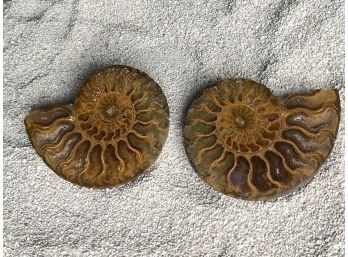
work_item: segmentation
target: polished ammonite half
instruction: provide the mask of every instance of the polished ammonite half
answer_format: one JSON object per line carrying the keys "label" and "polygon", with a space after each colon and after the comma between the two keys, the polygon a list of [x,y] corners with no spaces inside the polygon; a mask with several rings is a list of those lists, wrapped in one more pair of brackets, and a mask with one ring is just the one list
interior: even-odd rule
{"label": "polished ammonite half", "polygon": [[187,112],[184,132],[186,152],[191,163],[199,175],[216,190],[232,196],[253,200],[276,197],[288,192],[307,181],[313,176],[331,151],[337,132],[340,111],[338,94],[335,89],[322,89],[303,94],[296,94],[285,97],[274,97],[268,88],[251,80],[237,79],[235,80],[224,80],[204,90],[192,103]]}
{"label": "polished ammonite half", "polygon": [[73,105],[60,105],[47,109],[37,110],[29,114],[25,120],[26,129],[33,146],[51,169],[67,180],[80,185],[90,187],[111,187],[125,183],[148,169],[154,163],[160,152],[167,136],[169,123],[168,119],[169,113],[166,99],[160,87],[150,77],[136,69],[125,66],[112,66],[103,69],[92,75],[81,87]]}

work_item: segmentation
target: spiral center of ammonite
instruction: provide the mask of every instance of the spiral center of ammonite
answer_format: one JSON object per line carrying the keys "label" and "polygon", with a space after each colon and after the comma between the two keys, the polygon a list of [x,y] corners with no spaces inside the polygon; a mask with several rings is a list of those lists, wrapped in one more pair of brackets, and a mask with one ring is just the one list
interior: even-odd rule
{"label": "spiral center of ammonite", "polygon": [[245,128],[246,126],[247,121],[243,118],[243,117],[239,116],[235,118],[234,121],[237,127],[241,128]]}
{"label": "spiral center of ammonite", "polygon": [[244,134],[250,132],[250,130],[253,130],[256,120],[255,111],[249,107],[242,105],[233,105],[226,108],[219,114],[218,122],[222,135],[226,135],[236,136]]}
{"label": "spiral center of ammonite", "polygon": [[129,96],[117,91],[112,91],[101,94],[98,93],[98,97],[93,98],[84,106],[79,102],[77,105],[75,114],[78,120],[80,127],[88,136],[92,137],[96,140],[106,141],[115,140],[126,135],[134,124],[136,114],[133,103]]}
{"label": "spiral center of ammonite", "polygon": [[228,149],[239,152],[239,151],[246,152],[257,150],[256,143],[262,133],[261,128],[262,123],[259,119],[257,112],[253,108],[243,105],[232,104],[232,105],[227,106],[220,112],[218,116],[217,123],[218,134],[221,140]]}
{"label": "spiral center of ammonite", "polygon": [[131,101],[127,96],[117,93],[112,93],[104,96],[98,101],[99,107],[99,117],[102,122],[106,123],[110,123],[117,124],[119,127],[124,126],[129,127],[129,126],[134,118],[134,114],[133,105]]}
{"label": "spiral center of ammonite", "polygon": [[[280,126],[279,115],[276,113],[269,113],[263,112],[256,108],[241,104],[230,104],[222,109],[220,113],[218,114],[217,123],[218,136],[220,140],[229,150],[234,152],[251,153],[267,148],[274,140],[277,137]],[[278,112],[278,108],[273,109]]]}
{"label": "spiral center of ammonite", "polygon": [[109,122],[111,122],[115,120],[120,116],[120,112],[117,105],[113,104],[109,104],[111,105],[106,105],[104,110],[101,111],[101,115],[102,115],[104,121]]}
{"label": "spiral center of ammonite", "polygon": [[109,105],[105,111],[105,115],[106,114],[108,118],[113,119],[118,116],[116,115],[119,113],[117,109],[117,106],[113,104],[111,105]]}
{"label": "spiral center of ammonite", "polygon": [[119,106],[116,104],[105,104],[100,111],[100,116],[103,121],[108,123],[113,122],[117,122],[124,118],[130,118],[131,114],[130,113],[130,108],[125,107],[123,106]]}

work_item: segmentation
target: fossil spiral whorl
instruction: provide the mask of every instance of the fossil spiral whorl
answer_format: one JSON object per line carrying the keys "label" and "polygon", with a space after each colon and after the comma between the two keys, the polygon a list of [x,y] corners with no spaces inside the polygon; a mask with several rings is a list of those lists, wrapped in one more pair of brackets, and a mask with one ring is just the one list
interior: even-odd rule
{"label": "fossil spiral whorl", "polygon": [[167,136],[169,123],[168,118],[169,112],[165,96],[159,86],[147,75],[133,68],[125,66],[112,66],[101,70],[92,75],[80,88],[73,106],[69,105],[59,105],[49,109],[34,111],[26,117],[25,124],[30,139],[34,147],[47,164],[58,174],[71,182],[88,187],[111,187],[122,184],[132,179],[149,168],[156,159],[159,154]]}
{"label": "fossil spiral whorl", "polygon": [[316,90],[306,94],[296,94],[281,98],[272,95],[268,88],[251,80],[238,79],[236,80],[224,80],[205,90],[193,101],[186,115],[186,123],[184,129],[185,147],[189,160],[199,175],[216,190],[232,196],[253,200],[274,198],[288,192],[307,181],[313,176],[331,151],[336,134],[339,121],[339,101],[337,91],[333,89],[326,89]]}

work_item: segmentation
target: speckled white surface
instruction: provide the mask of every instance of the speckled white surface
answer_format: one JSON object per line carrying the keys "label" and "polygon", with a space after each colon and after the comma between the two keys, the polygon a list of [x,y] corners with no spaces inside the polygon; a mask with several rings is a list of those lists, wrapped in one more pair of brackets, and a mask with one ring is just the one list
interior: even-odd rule
{"label": "speckled white surface", "polygon": [[[338,87],[344,107],[344,26],[343,1],[317,0],[208,1],[198,0],[193,1],[65,0],[44,1],[36,0],[4,1],[4,186],[5,256],[191,256],[255,256],[264,257],[343,256],[344,227],[343,162],[343,121],[332,154],[311,183],[291,195],[272,202],[248,202],[227,197],[213,191],[200,180],[189,165],[183,149],[181,128],[184,110],[193,95],[212,81],[229,77],[246,77],[266,84],[277,94],[327,87]],[[89,73],[100,67],[111,64],[125,64],[144,70],[160,84],[167,98],[171,114],[170,132],[162,153],[153,170],[132,183],[117,189],[99,190],[80,188],[61,179],[45,165],[32,148],[25,133],[23,120],[26,113],[39,107],[72,101],[79,85]]]}

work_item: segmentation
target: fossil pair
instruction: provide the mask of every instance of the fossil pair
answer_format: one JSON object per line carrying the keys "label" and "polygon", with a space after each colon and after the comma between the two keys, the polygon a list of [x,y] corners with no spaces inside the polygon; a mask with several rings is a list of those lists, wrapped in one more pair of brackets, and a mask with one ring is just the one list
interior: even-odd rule
{"label": "fossil pair", "polygon": [[[295,94],[284,97],[273,96],[268,88],[253,81],[241,79],[233,80],[227,79],[203,90],[192,102],[187,112],[184,129],[185,147],[188,158],[200,177],[216,190],[231,196],[254,200],[274,198],[289,192],[306,182],[312,177],[323,163],[332,149],[337,132],[340,110],[338,94],[335,89],[322,89],[303,94]],[[104,188],[113,187],[127,182],[147,170],[157,158],[167,137],[169,122],[169,112],[166,99],[159,85],[146,74],[136,69],[125,66],[112,66],[103,69],[90,76],[80,88],[73,105],[58,105],[48,109],[37,110],[29,114],[25,120],[26,129],[33,146],[49,167],[62,177],[71,182],[85,187]]]}

